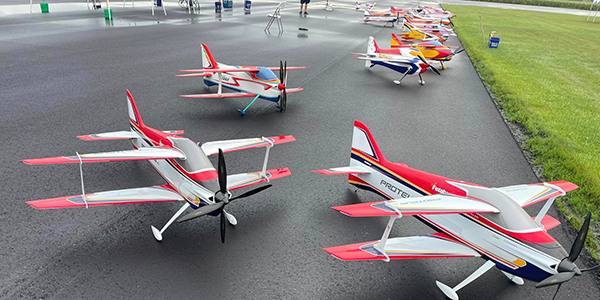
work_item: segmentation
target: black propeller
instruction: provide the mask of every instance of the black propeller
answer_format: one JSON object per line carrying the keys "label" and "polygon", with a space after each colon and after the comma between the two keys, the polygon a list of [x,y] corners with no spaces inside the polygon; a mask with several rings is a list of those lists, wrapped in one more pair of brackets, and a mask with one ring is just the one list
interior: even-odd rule
{"label": "black propeller", "polygon": [[219,210],[220,218],[220,230],[222,243],[225,243],[226,225],[226,216],[224,210],[225,206],[234,200],[248,197],[265,190],[272,186],[271,184],[258,187],[235,197],[231,198],[231,194],[227,189],[227,173],[223,151],[219,148],[218,164],[217,168],[219,185],[219,191],[214,195],[215,204],[207,205],[200,208],[192,212],[177,220],[179,223],[193,219]]}
{"label": "black propeller", "polygon": [[553,285],[558,285],[557,290],[553,298],[556,296],[562,284],[570,280],[575,276],[580,276],[582,272],[592,270],[598,267],[598,266],[581,270],[573,263],[579,256],[584,245],[589,228],[592,213],[588,212],[583,224],[572,246],[568,257],[565,257],[559,264],[557,268],[558,273],[551,276],[536,284],[536,288],[546,287]]}
{"label": "black propeller", "polygon": [[457,50],[453,53],[452,52],[452,56],[453,56],[465,51],[465,48],[461,48]]}
{"label": "black propeller", "polygon": [[417,57],[424,63],[428,65],[426,66],[432,70],[432,71],[438,75],[441,75],[441,73],[433,66],[427,62],[427,60],[420,55],[417,55]]}
{"label": "black propeller", "polygon": [[286,90],[287,82],[287,61],[284,62],[280,61],[280,84],[278,87],[281,91],[280,101],[279,105],[280,111],[284,112],[286,107],[287,99],[287,94]]}

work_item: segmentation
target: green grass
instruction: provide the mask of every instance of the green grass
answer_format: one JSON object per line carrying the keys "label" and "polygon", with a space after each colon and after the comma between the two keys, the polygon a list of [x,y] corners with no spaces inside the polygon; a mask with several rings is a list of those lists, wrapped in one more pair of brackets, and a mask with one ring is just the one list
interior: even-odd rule
{"label": "green grass", "polygon": [[589,10],[591,5],[591,0],[585,1],[578,1],[556,0],[474,0],[472,1],[490,2],[507,3],[527,5],[542,6],[555,7],[575,9]]}
{"label": "green grass", "polygon": [[[535,156],[535,164],[542,166],[542,175],[546,181],[567,180],[579,185],[578,189],[557,200],[557,206],[575,228],[579,229],[583,218],[590,210],[593,215],[592,227],[588,237],[588,251],[598,260],[598,230],[600,223],[600,54],[600,23],[585,22],[586,17],[569,15],[478,7],[443,5],[458,16],[454,20],[456,32],[472,61],[510,121],[520,124],[528,134],[524,148]],[[486,40],[490,31],[494,30],[501,41],[498,49],[489,49],[482,39],[479,16],[483,19]]]}

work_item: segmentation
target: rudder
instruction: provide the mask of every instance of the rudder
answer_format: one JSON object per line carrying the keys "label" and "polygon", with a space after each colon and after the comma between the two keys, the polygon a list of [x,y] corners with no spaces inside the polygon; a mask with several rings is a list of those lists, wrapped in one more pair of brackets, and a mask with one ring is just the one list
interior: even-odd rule
{"label": "rudder", "polygon": [[380,162],[386,162],[386,161],[370,131],[367,126],[363,123],[357,120],[355,120],[354,124],[352,144],[352,151],[356,150],[361,152]]}
{"label": "rudder", "polygon": [[391,46],[392,48],[397,47],[403,46],[404,45],[401,41],[394,32],[393,34],[392,32],[391,37]]}
{"label": "rudder", "polygon": [[128,113],[130,121],[139,126],[144,126],[143,122],[140,115],[132,95],[129,90],[126,90],[127,96],[128,109]]}
{"label": "rudder", "polygon": [[202,67],[206,69],[215,68],[219,67],[217,63],[214,59],[208,47],[203,43],[201,43],[202,53]]}

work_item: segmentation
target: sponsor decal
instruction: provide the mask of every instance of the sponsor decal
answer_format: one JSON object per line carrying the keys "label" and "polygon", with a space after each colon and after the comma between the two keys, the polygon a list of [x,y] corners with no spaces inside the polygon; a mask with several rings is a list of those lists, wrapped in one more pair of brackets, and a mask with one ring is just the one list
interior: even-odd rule
{"label": "sponsor decal", "polygon": [[378,56],[379,54],[379,58],[386,59],[393,59],[393,56],[392,55],[388,55],[379,53]]}
{"label": "sponsor decal", "polygon": [[438,183],[434,183],[432,186],[432,190],[433,190],[441,194],[449,194],[445,189],[441,188],[436,185]]}
{"label": "sponsor decal", "polygon": [[403,191],[399,188],[395,186],[390,183],[386,182],[385,180],[381,180],[380,184],[384,186],[391,191],[396,194],[401,196],[403,198],[409,198],[410,196],[409,194]]}

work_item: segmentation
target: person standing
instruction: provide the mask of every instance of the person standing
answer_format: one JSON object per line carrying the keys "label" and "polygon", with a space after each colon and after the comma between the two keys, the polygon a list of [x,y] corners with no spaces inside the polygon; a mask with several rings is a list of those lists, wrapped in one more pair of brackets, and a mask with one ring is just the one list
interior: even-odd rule
{"label": "person standing", "polygon": [[[302,14],[307,15],[308,15],[307,10],[307,6],[309,2],[310,4],[310,0],[300,0],[301,3],[300,10],[299,14],[302,15]],[[302,7],[304,4],[304,12],[302,11]]]}

